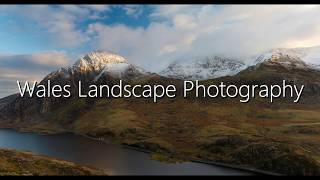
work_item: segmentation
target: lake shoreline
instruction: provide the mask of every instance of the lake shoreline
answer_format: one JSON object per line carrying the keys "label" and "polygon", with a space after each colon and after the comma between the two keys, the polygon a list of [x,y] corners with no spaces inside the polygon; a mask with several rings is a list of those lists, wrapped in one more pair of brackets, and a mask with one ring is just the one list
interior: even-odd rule
{"label": "lake shoreline", "polygon": [[[222,163],[209,161],[201,160],[192,158],[187,161],[184,162],[192,162],[205,164],[217,166],[233,169],[243,171],[250,172],[254,173],[258,175],[263,175],[276,176],[280,176],[283,174],[279,174],[271,172],[260,170],[252,168],[247,168],[239,166]],[[124,144],[118,144],[126,148],[131,149],[136,151],[143,152],[148,154],[157,153],[150,150],[139,148],[137,147]],[[104,143],[108,143],[102,140],[99,140],[99,138],[96,138],[85,135],[79,135],[81,136],[92,139],[92,140],[99,141]],[[167,156],[172,157],[168,154],[164,154]]]}
{"label": "lake shoreline", "polygon": [[[114,143],[110,140],[111,141],[106,141],[100,138],[96,138],[88,135],[75,133],[65,130],[59,132],[49,131],[39,131],[32,129],[25,128],[5,127],[1,127],[0,129],[7,130],[13,130],[20,133],[32,133],[40,135],[67,135],[69,134],[79,136],[106,144],[118,145],[124,148],[129,149],[136,151],[145,153],[149,155],[150,155],[157,152],[155,152],[150,150],[121,143]],[[182,161],[184,162],[191,162],[204,164],[221,167],[240,171],[254,173],[252,174],[261,175],[278,176],[282,174],[279,174],[275,173],[256,169],[252,168],[248,168],[235,165],[233,165],[217,162],[203,160],[199,159],[191,158],[187,158]],[[162,154],[169,157],[176,158],[171,154]],[[169,164],[171,163],[169,162],[165,162]]]}

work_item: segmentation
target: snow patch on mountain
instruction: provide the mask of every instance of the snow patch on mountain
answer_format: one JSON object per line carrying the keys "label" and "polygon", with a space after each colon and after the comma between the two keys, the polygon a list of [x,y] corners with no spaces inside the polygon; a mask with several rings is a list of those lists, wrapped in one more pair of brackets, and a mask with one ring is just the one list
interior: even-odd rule
{"label": "snow patch on mountain", "polygon": [[196,80],[200,80],[211,79],[230,75],[234,75],[245,69],[246,67],[245,63],[237,59],[220,56],[214,56],[210,57],[200,58],[194,59],[190,59],[183,61],[177,61],[169,65],[167,68],[160,72],[161,75],[168,77],[181,79]]}

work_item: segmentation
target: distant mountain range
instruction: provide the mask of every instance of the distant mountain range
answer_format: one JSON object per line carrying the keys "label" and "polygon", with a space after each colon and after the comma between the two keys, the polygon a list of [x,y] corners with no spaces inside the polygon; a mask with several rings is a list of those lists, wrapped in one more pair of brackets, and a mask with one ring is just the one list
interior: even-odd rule
{"label": "distant mountain range", "polygon": [[[311,48],[281,49],[275,49],[246,59],[242,58],[237,58],[225,56],[220,56],[214,55],[207,57],[192,59],[185,59],[171,63],[166,68],[159,72],[159,75],[171,78],[194,80],[201,80],[212,79],[227,76],[233,76],[251,66],[255,66],[264,62],[272,62],[282,66],[288,66],[286,67],[294,66],[297,68],[320,69],[320,47],[313,47]],[[130,64],[128,60],[120,55],[108,52],[100,51],[96,51],[88,54],[79,59],[75,64],[69,67],[60,69],[49,74],[45,79],[54,79],[58,77],[62,79],[78,79],[72,76],[74,76],[86,74],[87,78],[91,80],[97,81],[105,76],[110,76],[115,78],[128,79],[132,79],[140,76],[153,74],[142,68],[132,64]],[[282,60],[286,57],[286,61]],[[278,59],[282,59],[281,63]]]}
{"label": "distant mountain range", "polygon": [[[228,77],[241,77],[254,69],[256,73],[268,72],[269,73],[259,79],[265,81],[270,81],[277,78],[290,80],[300,84],[304,83],[313,85],[308,89],[313,94],[319,85],[317,81],[311,82],[308,77],[319,75],[319,66],[318,57],[320,48],[316,47],[313,48],[287,49],[277,49],[255,56],[248,60],[244,60],[232,58],[225,56],[214,56],[197,59],[188,59],[184,61],[177,61],[171,64],[158,74],[149,72],[140,67],[129,63],[127,59],[119,55],[113,53],[101,51],[92,52],[82,57],[71,66],[66,68],[62,68],[47,75],[40,83],[46,85],[49,79],[52,84],[67,85],[65,84],[75,85],[72,89],[72,93],[78,94],[78,88],[76,88],[79,80],[84,84],[111,84],[119,79],[130,82],[134,81],[138,82],[142,79],[150,79],[151,82],[156,77],[160,79],[166,78],[180,80],[207,80]],[[33,99],[32,102],[37,104],[42,113],[47,112],[60,106],[65,100],[54,98],[45,98],[43,99]],[[7,100],[14,101],[13,98],[6,98],[0,101],[0,108],[5,106],[1,101]],[[240,83],[244,81],[253,81],[248,78],[243,77],[242,80],[236,83]],[[278,69],[277,73],[270,74],[272,69],[274,71]],[[264,69],[259,68],[260,66],[269,67]],[[303,74],[305,72],[308,74]],[[317,80],[317,78],[312,79]]]}
{"label": "distant mountain range", "polygon": [[[281,49],[276,49],[254,56],[246,58],[233,58],[226,56],[214,56],[195,59],[188,59],[184,60],[176,61],[169,65],[167,68],[160,72],[161,75],[172,78],[199,80],[213,79],[225,76],[231,76],[235,75],[249,67],[254,66],[267,61],[271,61],[275,63],[278,60],[282,58],[282,62],[277,62],[283,66],[294,66],[302,68],[316,69],[320,69],[320,47],[313,47],[311,48]],[[286,61],[283,61],[283,57],[287,58]]]}
{"label": "distant mountain range", "polygon": [[[253,77],[247,78],[242,76],[255,69],[255,73],[262,73],[269,72],[263,77],[259,76],[261,81],[274,81],[274,79],[287,79],[300,84],[306,83],[312,85],[306,89],[315,94],[319,86],[318,82],[319,66],[320,48],[315,47],[313,48],[287,49],[277,49],[255,56],[248,60],[244,60],[232,58],[225,56],[214,56],[197,59],[188,59],[184,61],[177,61],[171,64],[158,74],[149,72],[140,67],[132,64],[125,58],[119,55],[113,53],[100,51],[92,52],[82,57],[71,66],[66,68],[62,68],[47,75],[40,83],[45,85],[49,79],[52,84],[68,85],[75,85],[72,89],[72,93],[78,94],[78,88],[76,88],[79,80],[84,84],[111,84],[120,79],[130,82],[134,81],[138,82],[142,79],[156,82],[155,78],[160,79],[167,78],[177,80],[208,80],[227,77],[243,77],[239,83],[245,81],[252,81]],[[65,100],[54,98],[46,98],[42,99],[33,99],[32,102],[38,105],[42,113],[49,112],[50,110],[60,106]],[[311,82],[309,77],[314,77],[314,82]],[[0,102],[0,108],[4,107],[4,103]],[[14,102],[13,98],[5,98]],[[258,68],[261,66],[269,68]]]}
{"label": "distant mountain range", "polygon": [[[235,75],[249,67],[257,65],[264,62],[272,62],[286,67],[294,66],[297,68],[320,69],[320,47],[313,47],[311,48],[281,49],[275,49],[246,59],[242,58],[237,58],[225,56],[218,56],[214,55],[207,57],[192,59],[185,59],[171,63],[166,68],[159,72],[159,75],[167,77],[187,80],[203,80]],[[61,78],[68,78],[76,74],[87,74],[96,81],[103,76],[108,75],[115,78],[130,79],[140,76],[146,75],[150,75],[151,73],[144,69],[135,65],[129,63],[127,59],[119,55],[112,53],[100,51],[92,52],[79,59],[73,66],[66,68],[62,68],[48,75],[47,78],[52,78],[57,75]],[[282,59],[286,57],[286,62]],[[281,58],[282,62],[277,61]]]}

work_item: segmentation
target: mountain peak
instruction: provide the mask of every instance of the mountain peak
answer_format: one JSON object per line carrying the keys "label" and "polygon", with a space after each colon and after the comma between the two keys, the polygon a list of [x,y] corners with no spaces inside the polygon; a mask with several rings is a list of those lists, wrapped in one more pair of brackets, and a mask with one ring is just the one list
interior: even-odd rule
{"label": "mountain peak", "polygon": [[74,65],[74,67],[82,71],[91,71],[93,70],[98,71],[102,69],[108,64],[127,63],[128,63],[127,59],[122,56],[119,55],[114,53],[103,51],[93,51],[95,52],[91,52],[80,58]]}
{"label": "mountain peak", "polygon": [[71,77],[75,77],[77,74],[81,74],[87,76],[87,79],[92,79],[93,81],[97,81],[107,75],[114,78],[118,78],[131,79],[142,76],[142,75],[146,75],[150,74],[150,73],[139,67],[132,64],[127,61],[127,59],[117,54],[111,52],[101,51],[95,51],[89,53],[85,55],[75,62],[73,66],[66,68],[62,68],[49,74],[45,79],[60,78],[67,79]]}

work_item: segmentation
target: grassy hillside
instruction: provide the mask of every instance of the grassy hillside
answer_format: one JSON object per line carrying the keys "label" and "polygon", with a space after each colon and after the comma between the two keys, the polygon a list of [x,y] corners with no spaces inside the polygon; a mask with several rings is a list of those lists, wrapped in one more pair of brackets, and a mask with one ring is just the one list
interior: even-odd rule
{"label": "grassy hillside", "polygon": [[12,150],[6,150],[0,149],[0,176],[14,176],[18,175],[27,176],[33,175],[40,176],[46,176],[51,175],[55,176],[64,175],[72,176],[77,175],[86,175],[84,176],[93,175],[105,175],[103,172],[98,170],[87,167],[77,165],[73,163],[41,156],[32,154],[28,152],[20,152]]}

